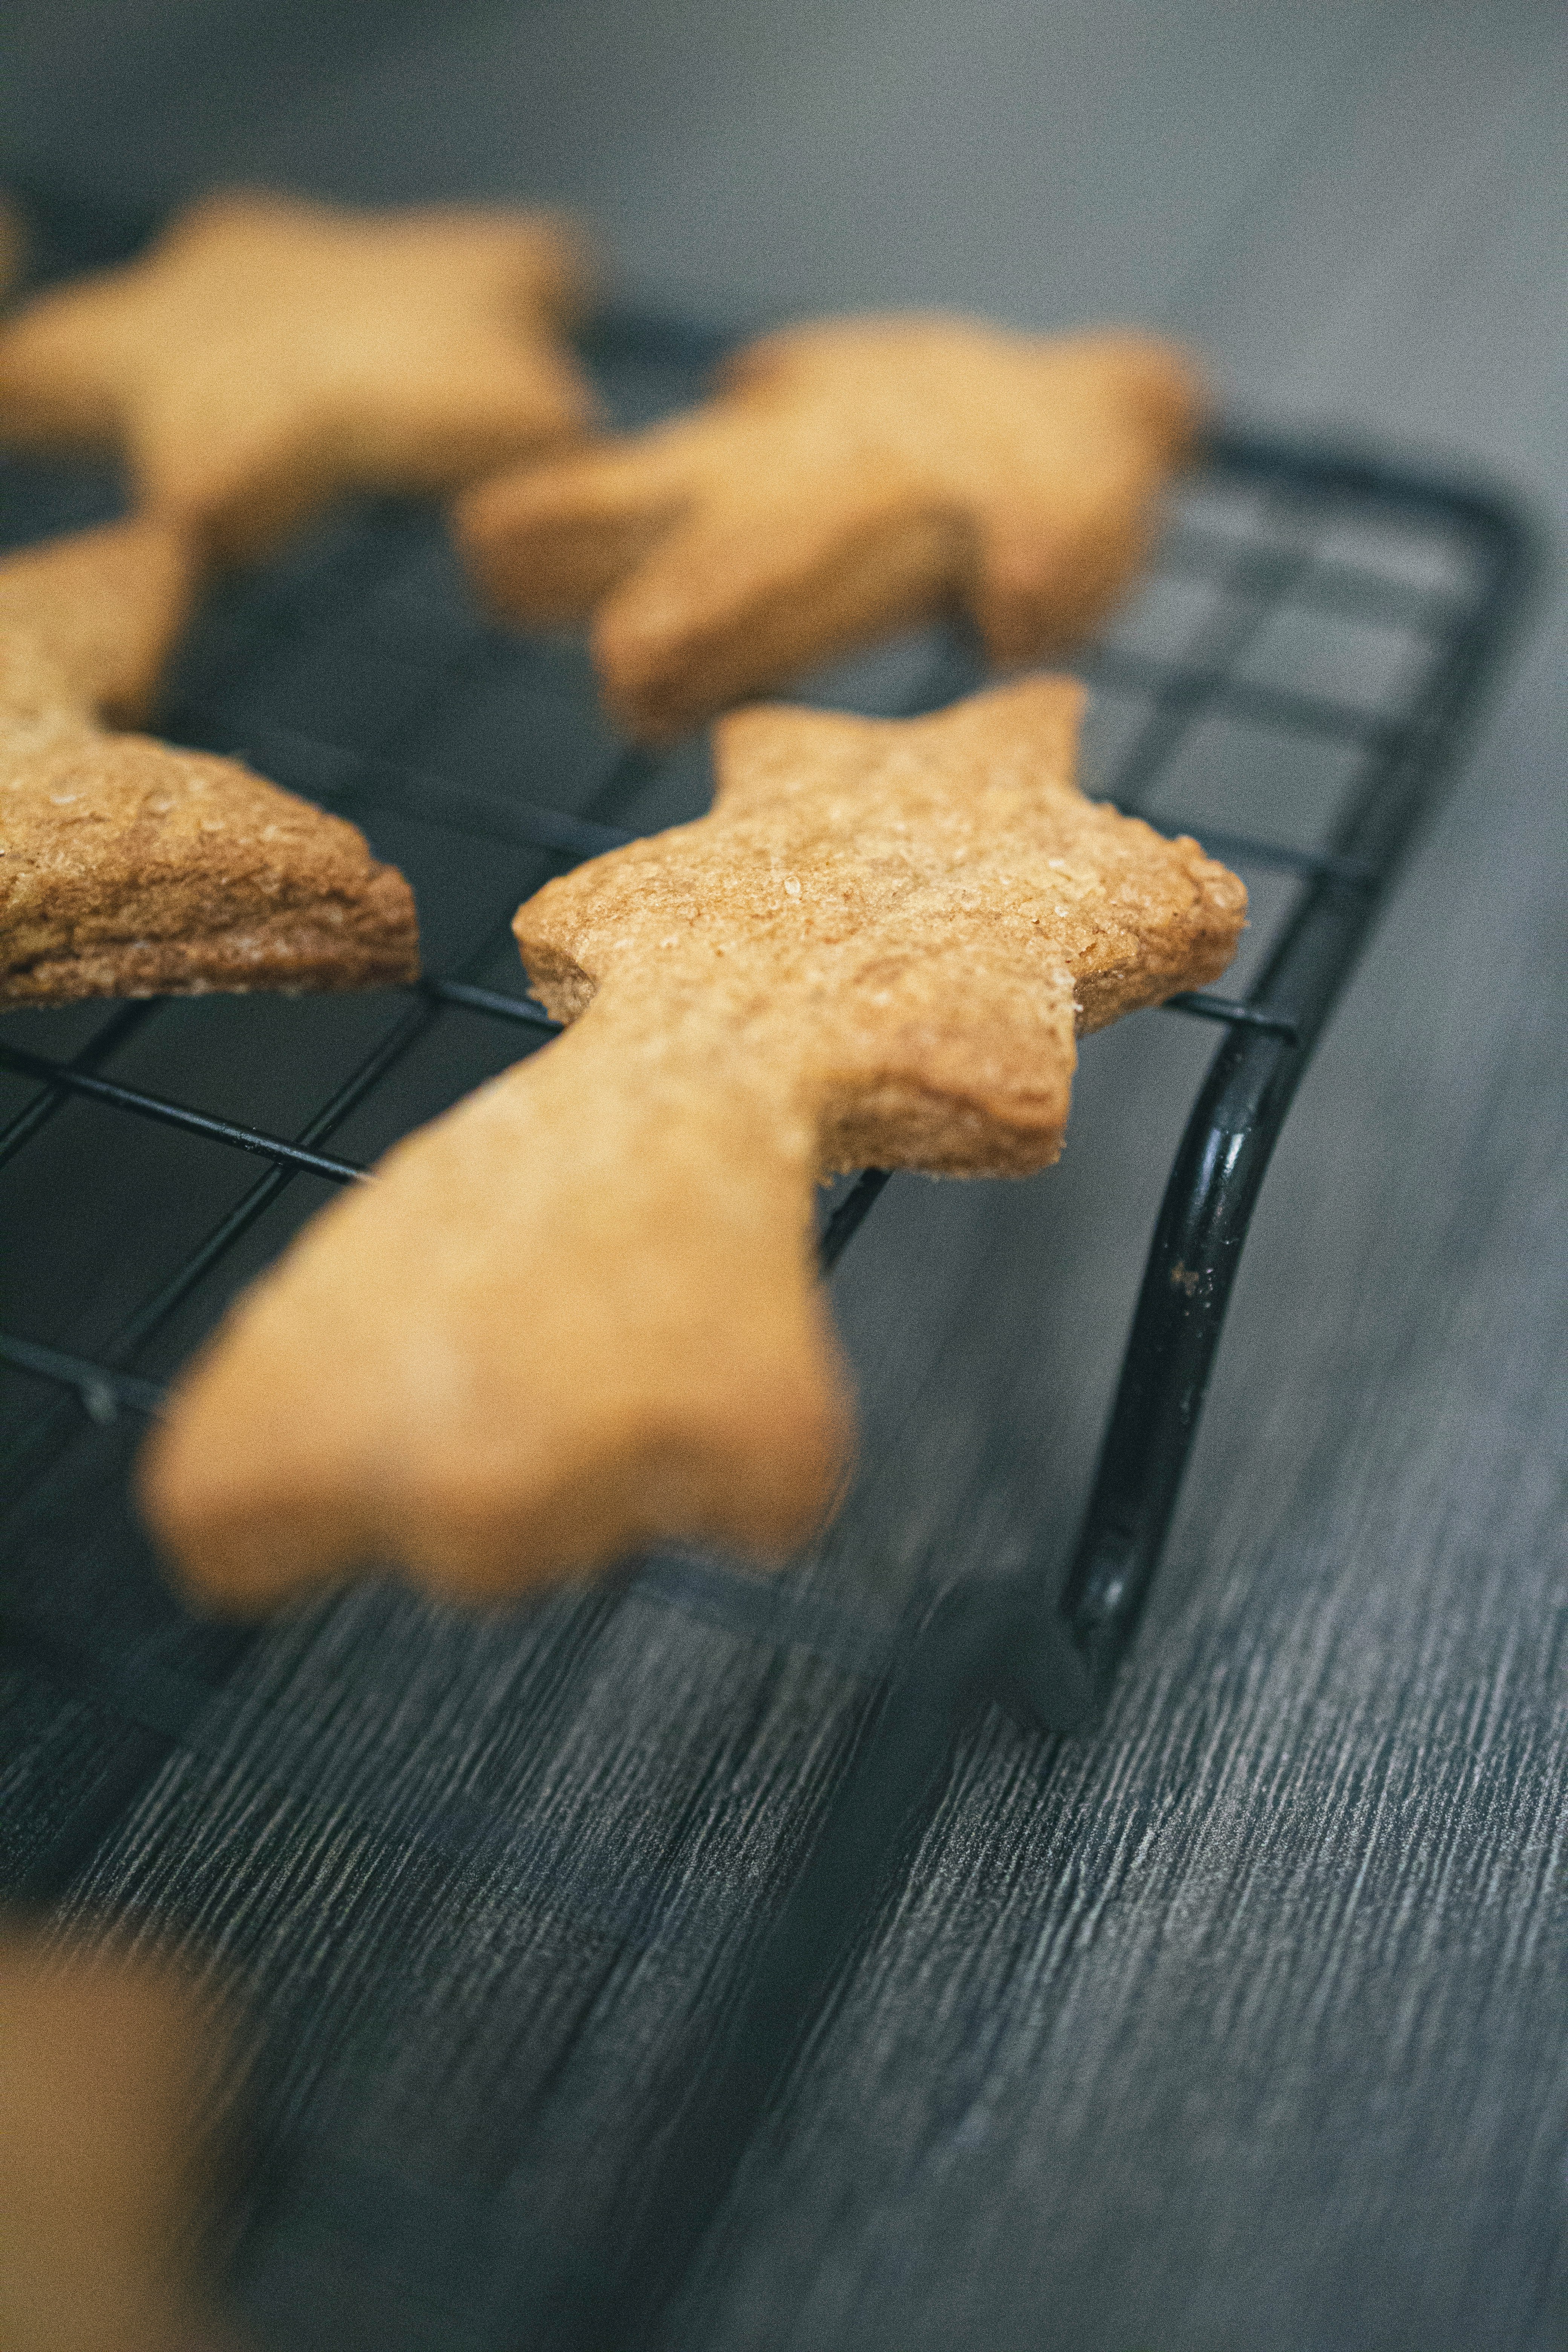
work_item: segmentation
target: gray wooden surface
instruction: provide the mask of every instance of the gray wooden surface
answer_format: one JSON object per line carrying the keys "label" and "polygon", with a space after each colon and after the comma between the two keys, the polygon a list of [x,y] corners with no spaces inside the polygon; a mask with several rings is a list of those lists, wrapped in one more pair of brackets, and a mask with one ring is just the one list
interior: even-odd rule
{"label": "gray wooden surface", "polygon": [[[993,1721],[958,1755],[936,1819],[745,2169],[666,2338],[687,2347],[1070,2347],[1070,2352],[1540,2352],[1568,2340],[1565,1561],[1568,1124],[1564,615],[1554,599],[1321,1050],[1264,1192],[1184,1507],[1142,1636],[1101,1733],[1061,1746]],[[546,187],[595,205],[646,288],[727,309],[932,299],[1043,320],[1110,311],[1161,317],[1202,339],[1234,404],[1493,467],[1564,515],[1564,12],[1519,0],[1399,8],[816,6],[737,26],[716,4],[649,12],[616,5],[384,21],[381,48],[207,136],[198,110],[163,138],[58,150],[80,184],[245,167],[384,194],[437,186]],[[274,2047],[270,2131],[296,2165],[247,2296],[280,2345],[502,2345],[541,2234],[614,2222],[710,2018],[714,1986],[794,1852],[858,1704],[842,1659],[764,1654],[739,1634],[633,1601],[597,1623],[563,1603],[527,1628],[438,1617],[376,1591],[281,1629],[152,1789],[94,1875],[92,1901],[175,1916],[238,1959]],[[1152,1112],[1191,1076],[1148,1022],[1089,1050],[1063,1169],[1023,1188],[894,1187],[837,1285],[867,1404],[867,1467],[840,1532],[806,1577],[890,1612],[915,1578],[984,1572],[1046,1528],[1069,1538],[1137,1273],[1123,1234],[1159,1191]],[[404,1807],[445,1791],[445,1837],[409,1839]],[[53,87],[47,11],[29,69]]]}

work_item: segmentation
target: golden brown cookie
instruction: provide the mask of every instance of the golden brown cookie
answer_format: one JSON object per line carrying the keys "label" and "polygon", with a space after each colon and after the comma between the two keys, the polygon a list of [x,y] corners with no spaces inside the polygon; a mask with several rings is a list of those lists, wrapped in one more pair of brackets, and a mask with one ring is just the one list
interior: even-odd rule
{"label": "golden brown cookie", "polygon": [[1092,627],[1143,559],[1161,488],[1193,440],[1203,404],[1192,362],[1155,339],[1111,332],[1047,340],[959,320],[915,315],[818,323],[768,336],[729,362],[717,396],[692,415],[477,487],[458,506],[457,535],[481,589],[500,614],[526,625],[555,625],[595,613],[594,651],[609,711],[637,735],[666,739],[742,697],[783,684],[816,662],[952,605],[968,607],[997,664],[1016,664],[1059,650]]}
{"label": "golden brown cookie", "polygon": [[195,2288],[216,2058],[222,2047],[211,2007],[174,1965],[47,1946],[14,1930],[0,1939],[0,2344],[6,2352],[196,2352],[200,2323]]}
{"label": "golden brown cookie", "polygon": [[530,980],[568,1034],[393,1150],[373,1185],[326,1210],[237,1307],[184,1380],[142,1464],[149,1519],[200,1594],[251,1609],[362,1562],[395,1561],[435,1590],[474,1597],[509,1593],[668,1537],[776,1554],[803,1537],[831,1506],[850,1444],[849,1399],[814,1265],[813,1188],[826,1171],[868,1163],[961,1173],[1025,1173],[1055,1160],[1067,1120],[1076,1033],[1216,976],[1232,955],[1245,916],[1243,885],[1198,849],[1087,800],[1072,780],[1082,690],[1068,679],[1035,677],[910,722],[754,708],[716,730],[717,805],[706,819],[607,855],[548,885],[516,922]]}
{"label": "golden brown cookie", "polygon": [[0,332],[0,439],[36,448],[123,448],[141,505],[194,525],[222,556],[252,555],[336,495],[354,491],[447,491],[494,467],[581,433],[591,415],[591,397],[563,341],[563,326],[584,299],[588,268],[577,233],[553,215],[450,207],[368,215],[266,194],[218,194],[184,213],[142,259],[37,295]]}
{"label": "golden brown cookie", "polygon": [[395,868],[375,862],[359,831],[255,776],[237,762],[104,730],[99,713],[125,721],[143,712],[188,603],[194,572],[186,540],[169,523],[146,519],[58,540],[0,562],[0,1006],[58,1003],[84,997],[227,990],[363,987],[411,979],[417,971],[417,930],[412,894]]}

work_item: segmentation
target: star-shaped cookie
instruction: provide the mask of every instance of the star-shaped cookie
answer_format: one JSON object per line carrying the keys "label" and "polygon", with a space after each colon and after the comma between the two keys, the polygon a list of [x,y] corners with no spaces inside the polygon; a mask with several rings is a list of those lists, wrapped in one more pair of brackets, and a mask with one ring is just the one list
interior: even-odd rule
{"label": "star-shaped cookie", "polygon": [[584,246],[554,215],[457,208],[367,215],[274,195],[233,194],[213,197],[182,215],[142,258],[34,297],[0,332],[0,437],[20,446],[123,448],[142,506],[196,527],[217,554],[253,555],[336,495],[354,491],[429,492],[450,489],[494,467],[582,432],[593,403],[562,337],[587,284]]}
{"label": "star-shaped cookie", "polygon": [[252,1608],[363,1561],[398,1562],[434,1589],[475,1597],[513,1591],[668,1537],[778,1553],[830,1508],[850,1444],[848,1394],[815,1269],[813,1188],[826,1171],[866,1163],[968,1174],[1028,1172],[1058,1157],[1068,1115],[1076,1034],[1220,972],[1244,923],[1245,888],[1197,847],[1087,800],[1072,780],[1082,690],[1068,679],[1030,678],[913,722],[759,708],[734,714],[716,730],[717,804],[706,819],[612,853],[545,887],[517,917],[529,977],[567,1034],[394,1150],[372,1185],[328,1209],[238,1307],[182,1383],[143,1466],[151,1522],[203,1595]]}
{"label": "star-shaped cookie", "polygon": [[1202,403],[1193,366],[1176,349],[1152,339],[1114,332],[1047,340],[942,317],[894,316],[800,326],[752,344],[728,365],[716,397],[692,414],[637,435],[476,487],[457,508],[457,534],[479,584],[499,614],[523,624],[555,625],[595,613],[594,651],[609,711],[635,734],[665,739],[742,696],[780,685],[827,656],[952,606],[967,607],[997,664],[1017,664],[1060,649],[1095,625],[1143,557],[1161,487],[1194,436]]}
{"label": "star-shaped cookie", "polygon": [[228,990],[359,987],[412,979],[418,967],[413,896],[396,869],[375,862],[359,831],[254,775],[237,762],[107,730],[100,716],[126,722],[142,715],[187,605],[195,572],[187,541],[166,522],[148,518],[51,541],[0,562],[0,1006],[56,1004],[87,997]]}

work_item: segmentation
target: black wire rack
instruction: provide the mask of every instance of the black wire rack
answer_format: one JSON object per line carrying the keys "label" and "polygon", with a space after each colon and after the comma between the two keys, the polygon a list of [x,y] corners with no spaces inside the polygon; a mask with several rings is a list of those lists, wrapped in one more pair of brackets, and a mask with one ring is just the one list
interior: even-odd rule
{"label": "black wire rack", "polygon": [[[563,640],[518,641],[485,625],[465,598],[437,516],[390,504],[333,524],[280,563],[224,589],[192,635],[161,728],[175,740],[230,752],[359,822],[416,884],[431,975],[411,989],[357,999],[123,1003],[0,1020],[0,1210],[10,1267],[0,1339],[0,1449],[8,1559],[22,1559],[51,1523],[95,1563],[76,1602],[0,1570],[0,1664],[42,1687],[90,1688],[114,1728],[50,1799],[0,1822],[0,1889],[38,1904],[68,1892],[253,1636],[186,1620],[165,1595],[117,1620],[113,1565],[129,1535],[122,1465],[172,1368],[331,1189],[358,1181],[373,1151],[549,1035],[554,1024],[524,996],[507,925],[517,902],[551,872],[704,805],[701,747],[658,757],[617,744],[599,719],[583,647]],[[1139,1618],[1181,1487],[1250,1215],[1298,1085],[1515,623],[1532,567],[1530,531],[1503,498],[1343,452],[1226,431],[1210,441],[1137,604],[1079,665],[1098,695],[1100,789],[1271,886],[1241,993],[1184,995],[1166,1010],[1222,1033],[1173,1160],[1066,1587],[1043,1566],[940,1593],[875,1654],[876,1703],[795,1881],[753,1951],[636,2229],[589,2281],[574,2267],[536,2282],[538,2342],[637,2343],[682,2273],[761,2115],[910,1838],[911,1822],[967,1717],[995,1703],[1061,1734],[1089,1728]],[[625,315],[600,325],[585,350],[615,415],[635,423],[694,396],[722,340],[665,320]],[[973,646],[942,632],[857,680],[862,709],[935,709],[981,680]],[[113,485],[89,471],[5,466],[5,538],[16,544],[111,510]],[[1216,725],[1231,730],[1230,799],[1220,823],[1167,801]],[[822,1262],[830,1268],[889,1180],[874,1170],[838,1188],[822,1220]],[[1279,830],[1276,770],[1304,745],[1332,785]],[[761,1638],[790,1639],[796,1591],[746,1583],[745,1619]],[[104,1431],[121,1438],[106,1483],[72,1486],[71,1459]]]}

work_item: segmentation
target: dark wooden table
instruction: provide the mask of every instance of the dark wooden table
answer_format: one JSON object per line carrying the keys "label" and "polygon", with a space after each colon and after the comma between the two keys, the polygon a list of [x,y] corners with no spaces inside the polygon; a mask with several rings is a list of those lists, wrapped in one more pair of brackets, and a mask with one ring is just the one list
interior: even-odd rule
{"label": "dark wooden table", "polygon": [[[1168,1562],[1103,1729],[1064,1744],[990,1718],[957,1752],[939,1804],[742,2174],[660,2341],[694,2347],[1102,2352],[1543,2352],[1568,2338],[1564,1635],[1568,1297],[1568,645],[1554,594],[1320,1053],[1267,1184]],[[92,193],[161,194],[156,173],[274,172],[381,195],[442,186],[541,187],[595,205],[647,288],[726,310],[920,299],[1047,321],[1106,313],[1163,319],[1208,349],[1231,406],[1488,468],[1563,516],[1568,86],[1563,11],[1552,5],[1139,8],[822,7],[738,30],[717,5],[647,13],[622,5],[394,22],[371,59],[233,120],[142,91],[142,135],[56,149]],[[653,1600],[550,1611],[528,1629],[440,1617],[374,1590],[270,1633],[239,1685],[201,1715],[94,1864],[82,1902],[181,1922],[240,1969],[266,2034],[265,2156],[241,2288],[264,2338],[295,2349],[518,2344],[542,2248],[596,2241],[632,2208],[728,1969],[791,1864],[856,1717],[858,1684],[830,1634],[784,1657]],[[1164,1173],[1146,1138],[1167,1067],[1142,1023],[1089,1047],[1063,1168],[1020,1188],[895,1186],[837,1278],[868,1423],[865,1472],[839,1529],[801,1580],[890,1617],[911,1588],[1005,1565],[1048,1528],[1069,1543],[1140,1266],[1126,1249]],[[50,122],[0,118],[23,165]]]}

